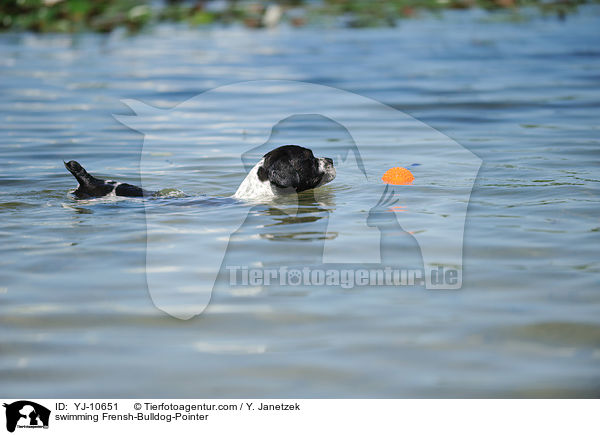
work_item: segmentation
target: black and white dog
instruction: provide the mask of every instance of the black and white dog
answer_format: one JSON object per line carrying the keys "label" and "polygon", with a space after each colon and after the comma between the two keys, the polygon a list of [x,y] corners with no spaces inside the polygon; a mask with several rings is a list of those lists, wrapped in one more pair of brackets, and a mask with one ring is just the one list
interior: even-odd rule
{"label": "black and white dog", "polygon": [[[321,186],[333,180],[337,175],[331,158],[315,158],[311,150],[295,145],[285,145],[268,152],[252,169],[232,197],[244,200],[268,200],[283,194],[303,191]],[[136,197],[151,196],[155,193],[130,184],[96,178],[91,175],[77,161],[70,161],[64,165],[80,184],[73,194],[80,199],[107,196],[115,196]]]}

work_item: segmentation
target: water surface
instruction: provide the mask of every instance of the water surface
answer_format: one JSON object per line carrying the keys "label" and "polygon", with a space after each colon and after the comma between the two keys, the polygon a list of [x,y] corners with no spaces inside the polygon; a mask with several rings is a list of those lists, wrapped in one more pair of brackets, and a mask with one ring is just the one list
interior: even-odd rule
{"label": "water surface", "polygon": [[[599,182],[600,51],[597,44],[599,9],[587,6],[564,22],[544,17],[525,22],[501,21],[476,11],[405,21],[395,29],[299,29],[251,30],[239,28],[193,30],[168,25],[136,36],[4,34],[0,36],[0,144],[2,151],[0,175],[0,321],[2,328],[0,375],[4,397],[596,397],[600,393]],[[329,85],[382,101],[417,118],[460,143],[484,160],[470,200],[465,232],[463,289],[455,291],[429,291],[421,287],[341,287],[227,286],[226,274],[218,283],[205,313],[188,321],[176,320],[156,308],[149,297],[145,275],[146,224],[144,202],[138,199],[77,201],[68,193],[76,186],[61,161],[75,158],[96,174],[139,184],[143,135],[120,124],[111,116],[132,114],[120,99],[137,99],[165,110],[216,86],[242,81],[266,79],[298,80]],[[255,206],[231,241],[226,262],[248,265],[315,264],[329,233],[325,232],[327,219],[350,203],[365,214],[374,206],[372,191],[382,185],[341,170],[336,180],[321,190],[320,200],[302,195],[297,216],[285,213],[286,204]],[[159,198],[151,205],[165,211],[165,225],[182,225],[197,212],[218,228],[239,205],[229,202],[176,205],[177,201],[208,201],[201,195],[224,196],[232,194],[245,174],[239,167],[240,156],[256,146],[251,133],[221,129],[216,118],[212,136],[195,139],[187,129],[173,129],[170,149],[157,157],[157,172],[149,175],[155,187],[181,190],[188,198]],[[326,119],[306,115],[287,120],[274,133],[273,142],[297,142],[332,153],[349,140],[347,133]],[[393,156],[383,145],[373,144],[372,154],[384,165],[412,165],[412,156]],[[420,266],[411,237],[398,233],[406,265]],[[184,164],[174,164],[169,153],[188,153],[190,139],[201,149]],[[357,235],[364,227],[349,213],[339,231]],[[200,247],[183,255],[210,256],[210,248]],[[385,137],[376,122],[363,127]],[[221,113],[222,107],[210,107],[206,117]],[[418,178],[426,172],[423,166],[413,166]],[[360,244],[348,242],[348,251],[360,249]],[[222,144],[240,144],[236,150]]]}

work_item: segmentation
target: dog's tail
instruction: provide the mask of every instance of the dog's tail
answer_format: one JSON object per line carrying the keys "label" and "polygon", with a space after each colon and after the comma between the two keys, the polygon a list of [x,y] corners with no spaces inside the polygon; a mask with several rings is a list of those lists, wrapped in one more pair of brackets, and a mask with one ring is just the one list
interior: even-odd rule
{"label": "dog's tail", "polygon": [[67,169],[77,180],[79,184],[78,188],[73,193],[80,198],[103,196],[107,194],[115,188],[109,185],[105,185],[104,180],[98,179],[91,175],[76,161],[70,161],[65,163],[64,164]]}
{"label": "dog's tail", "polygon": [[77,180],[81,186],[92,186],[96,184],[100,181],[91,175],[76,161],[71,161],[67,162],[63,162],[66,168]]}

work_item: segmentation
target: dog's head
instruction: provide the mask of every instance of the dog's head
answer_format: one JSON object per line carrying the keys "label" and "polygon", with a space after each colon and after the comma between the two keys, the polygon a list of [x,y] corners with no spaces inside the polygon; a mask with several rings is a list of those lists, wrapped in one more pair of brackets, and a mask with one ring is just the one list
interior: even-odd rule
{"label": "dog's head", "polygon": [[262,162],[258,168],[257,173],[258,179],[262,182],[269,182],[272,187],[279,189],[292,189],[298,192],[318,187],[331,181],[335,178],[336,174],[332,159],[328,158],[316,158],[311,150],[297,145],[285,145],[275,149],[264,155]]}

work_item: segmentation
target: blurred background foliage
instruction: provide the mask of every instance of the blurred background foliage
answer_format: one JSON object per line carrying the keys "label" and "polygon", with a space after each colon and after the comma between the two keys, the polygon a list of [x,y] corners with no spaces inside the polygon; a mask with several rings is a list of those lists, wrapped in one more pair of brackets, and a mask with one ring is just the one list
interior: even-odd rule
{"label": "blurred background foliage", "polygon": [[521,17],[520,12],[534,10],[564,18],[579,5],[600,0],[319,0],[255,1],[245,0],[216,0],[192,1],[178,0],[156,1],[130,0],[0,0],[0,30],[7,30],[43,32],[73,32],[86,31],[109,32],[118,27],[123,27],[133,32],[138,31],[148,25],[163,22],[182,22],[194,26],[221,23],[225,24],[240,23],[249,27],[273,27],[283,22],[296,26],[319,24],[353,27],[394,26],[400,19],[413,17],[423,13],[452,9],[477,8],[509,12],[516,18]]}

